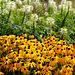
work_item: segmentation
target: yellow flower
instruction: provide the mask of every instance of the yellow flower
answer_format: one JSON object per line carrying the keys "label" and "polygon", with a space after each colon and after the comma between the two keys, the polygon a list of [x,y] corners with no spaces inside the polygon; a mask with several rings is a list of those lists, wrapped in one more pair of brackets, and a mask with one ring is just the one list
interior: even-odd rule
{"label": "yellow flower", "polygon": [[14,63],[13,66],[12,70],[14,73],[17,69],[17,63]]}
{"label": "yellow flower", "polygon": [[29,38],[33,39],[34,37],[34,35],[30,35]]}
{"label": "yellow flower", "polygon": [[24,34],[21,36],[26,37],[27,37],[27,34]]}
{"label": "yellow flower", "polygon": [[4,75],[4,73],[2,72],[0,72],[0,75]]}

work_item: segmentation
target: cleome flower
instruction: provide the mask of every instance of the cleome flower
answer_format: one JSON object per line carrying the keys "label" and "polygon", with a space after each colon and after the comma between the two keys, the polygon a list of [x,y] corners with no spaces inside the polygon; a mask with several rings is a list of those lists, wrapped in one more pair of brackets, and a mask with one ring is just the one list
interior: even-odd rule
{"label": "cleome flower", "polygon": [[31,20],[33,21],[37,21],[38,19],[38,15],[36,14],[31,14]]}
{"label": "cleome flower", "polygon": [[52,25],[50,26],[54,25],[54,21],[55,22],[53,18],[52,17],[48,17],[46,20],[46,24],[48,25]]}

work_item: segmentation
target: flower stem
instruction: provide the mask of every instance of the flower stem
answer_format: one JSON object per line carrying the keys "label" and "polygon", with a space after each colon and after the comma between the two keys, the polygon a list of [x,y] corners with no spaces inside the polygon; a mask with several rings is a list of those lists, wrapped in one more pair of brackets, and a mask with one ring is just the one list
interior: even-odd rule
{"label": "flower stem", "polygon": [[23,24],[25,16],[25,11],[24,14],[21,25]]}
{"label": "flower stem", "polygon": [[33,34],[35,37],[35,23],[33,21]]}
{"label": "flower stem", "polygon": [[9,13],[6,23],[7,24],[9,20],[11,12],[11,11],[10,9]]}
{"label": "flower stem", "polygon": [[67,17],[69,13],[69,7],[65,17],[64,18],[62,22],[61,28],[62,27],[63,27],[65,23]]}

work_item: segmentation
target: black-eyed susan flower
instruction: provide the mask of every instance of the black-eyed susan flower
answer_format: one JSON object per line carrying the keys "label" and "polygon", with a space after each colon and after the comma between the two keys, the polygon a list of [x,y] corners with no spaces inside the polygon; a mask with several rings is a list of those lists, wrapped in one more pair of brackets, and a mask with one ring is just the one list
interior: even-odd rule
{"label": "black-eyed susan flower", "polygon": [[0,72],[0,75],[4,75],[4,73],[2,72]]}
{"label": "black-eyed susan flower", "polygon": [[27,37],[27,34],[24,34],[21,36],[26,37]]}
{"label": "black-eyed susan flower", "polygon": [[29,38],[33,39],[34,37],[34,35],[30,35]]}

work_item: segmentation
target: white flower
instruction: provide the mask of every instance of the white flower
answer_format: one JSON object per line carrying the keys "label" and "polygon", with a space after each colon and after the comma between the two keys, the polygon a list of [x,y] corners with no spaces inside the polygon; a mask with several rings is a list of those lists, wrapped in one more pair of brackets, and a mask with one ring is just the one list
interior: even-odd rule
{"label": "white flower", "polygon": [[50,8],[51,7],[52,7],[56,5],[57,4],[53,1],[49,1]]}
{"label": "white flower", "polygon": [[64,4],[60,4],[62,5],[59,5],[59,9],[61,9],[65,12],[69,11],[68,10],[68,6]]}
{"label": "white flower", "polygon": [[23,4],[27,4],[27,0],[24,0],[23,3]]}
{"label": "white flower", "polygon": [[62,6],[60,5],[58,7],[60,10]]}
{"label": "white flower", "polygon": [[33,21],[37,21],[38,19],[38,15],[36,14],[31,14],[31,20]]}
{"label": "white flower", "polygon": [[45,3],[43,5],[45,9],[47,7],[47,3]]}
{"label": "white flower", "polygon": [[21,5],[22,5],[22,1],[19,1],[18,4]]}
{"label": "white flower", "polygon": [[7,2],[6,7],[6,9],[10,10],[11,6],[11,2]]}
{"label": "white flower", "polygon": [[42,35],[43,37],[42,33],[39,38],[41,41],[42,39]]}
{"label": "white flower", "polygon": [[17,4],[22,5],[22,1],[20,0],[16,0],[16,2]]}
{"label": "white flower", "polygon": [[11,10],[15,11],[14,10],[16,9],[16,5],[15,2],[13,2],[11,8]]}
{"label": "white flower", "polygon": [[9,9],[14,10],[16,9],[16,5],[14,1],[9,1],[11,2],[7,2],[6,7],[7,10],[11,10]]}
{"label": "white flower", "polygon": [[3,13],[5,14],[9,14],[9,11],[7,9],[3,9]]}
{"label": "white flower", "polygon": [[24,4],[22,9],[21,7],[21,11],[24,12],[25,12],[25,7]]}
{"label": "white flower", "polygon": [[69,7],[69,10],[73,9],[72,8],[72,2],[70,1],[62,0],[61,3],[61,5],[59,5],[60,10],[62,8],[64,12],[67,12]]}
{"label": "white flower", "polygon": [[62,0],[61,3],[61,4],[65,4],[66,6],[67,2],[66,0]]}
{"label": "white flower", "polygon": [[49,15],[48,12],[45,12],[44,15],[47,16]]}
{"label": "white flower", "polygon": [[33,6],[31,5],[25,5],[25,11],[27,14],[31,12],[32,12],[33,8]]}
{"label": "white flower", "polygon": [[2,1],[3,0],[0,0],[0,4]]}
{"label": "white flower", "polygon": [[49,17],[46,19],[46,24],[49,25],[54,25],[54,21],[55,23],[54,19],[55,18]]}
{"label": "white flower", "polygon": [[67,12],[68,10],[68,6],[64,5],[63,6],[63,11]]}
{"label": "white flower", "polygon": [[71,10],[72,7],[72,2],[71,1],[67,1],[67,4]]}
{"label": "white flower", "polygon": [[49,2],[49,5],[48,6],[52,8],[53,8],[54,12],[57,11],[56,1],[55,3],[53,0],[49,0],[48,4]]}
{"label": "white flower", "polygon": [[39,0],[36,0],[36,2],[39,2]]}
{"label": "white flower", "polygon": [[42,4],[39,2],[34,2],[35,6],[36,4],[37,9],[38,7],[42,7]]}
{"label": "white flower", "polygon": [[65,28],[66,29],[62,28],[61,29],[60,33],[63,34],[67,34],[67,29]]}

